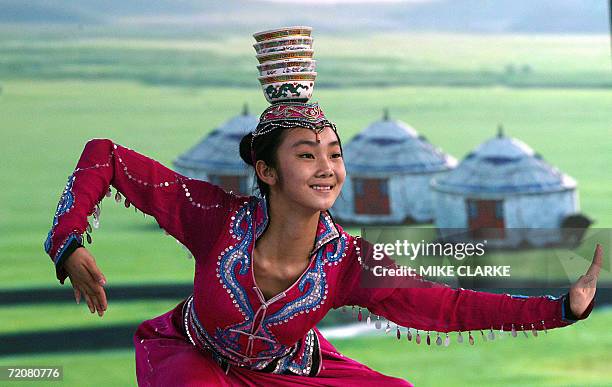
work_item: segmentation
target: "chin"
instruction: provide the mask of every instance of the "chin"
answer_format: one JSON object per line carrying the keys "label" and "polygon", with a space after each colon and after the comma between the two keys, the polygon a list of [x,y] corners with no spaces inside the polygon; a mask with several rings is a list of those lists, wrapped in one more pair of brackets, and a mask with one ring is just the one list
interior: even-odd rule
{"label": "chin", "polygon": [[312,195],[300,195],[300,197],[295,197],[294,203],[298,204],[304,208],[308,208],[314,211],[325,211],[330,209],[333,205],[337,199],[339,195],[332,194],[327,197],[320,197],[316,194]]}
{"label": "chin", "polygon": [[336,198],[333,198],[333,200],[327,200],[319,202],[319,204],[320,205],[316,206],[318,211],[324,211],[328,210],[332,207],[336,200]]}

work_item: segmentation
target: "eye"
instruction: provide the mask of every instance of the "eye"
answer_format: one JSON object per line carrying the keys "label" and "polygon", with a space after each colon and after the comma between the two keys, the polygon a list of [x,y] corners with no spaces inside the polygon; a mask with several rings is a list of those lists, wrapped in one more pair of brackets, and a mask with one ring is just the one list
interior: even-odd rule
{"label": "eye", "polygon": [[297,156],[300,158],[314,158],[314,156],[310,153],[304,153]]}
{"label": "eye", "polygon": [[332,158],[341,158],[342,156],[342,154],[340,153],[334,153],[332,156]]}

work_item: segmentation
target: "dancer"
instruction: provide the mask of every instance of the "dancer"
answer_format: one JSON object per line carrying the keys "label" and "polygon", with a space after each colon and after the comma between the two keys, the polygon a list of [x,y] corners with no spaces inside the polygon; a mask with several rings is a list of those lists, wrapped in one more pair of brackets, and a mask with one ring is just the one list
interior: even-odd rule
{"label": "dancer", "polygon": [[338,131],[317,103],[308,103],[302,95],[270,93],[277,100],[261,114],[257,128],[241,140],[240,157],[255,170],[260,196],[242,196],[227,192],[212,184],[183,176],[147,157],[107,139],[89,140],[64,190],[44,247],[55,263],[57,276],[62,284],[69,276],[77,301],[83,296],[91,312],[102,316],[108,307],[104,287],[106,280],[89,251],[83,245],[83,235],[89,240],[88,214],[97,222],[100,215],[99,202],[116,188],[115,198],[156,219],[160,226],[188,249],[196,259],[193,294],[167,313],[140,324],[134,338],[137,380],[141,386],[258,385],[315,385],[336,386],[359,385],[411,385],[407,381],[384,375],[340,354],[315,327],[330,309],[357,305],[373,313],[377,325],[383,318],[389,329],[393,323],[399,335],[406,326],[413,341],[449,345],[449,332],[456,332],[456,339],[473,342],[486,334],[493,339],[496,331],[531,333],[566,326],[587,317],[593,307],[596,284],[604,252],[598,244],[590,269],[562,297],[522,297],[453,288],[413,277],[378,288],[362,288],[359,278],[370,273],[366,253],[372,244],[345,232],[328,211],[340,193],[346,175]]}

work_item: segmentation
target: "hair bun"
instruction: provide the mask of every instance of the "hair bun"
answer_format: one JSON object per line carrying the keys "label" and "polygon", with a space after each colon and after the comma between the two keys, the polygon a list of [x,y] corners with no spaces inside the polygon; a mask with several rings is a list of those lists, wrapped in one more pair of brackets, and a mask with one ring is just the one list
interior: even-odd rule
{"label": "hair bun", "polygon": [[251,132],[243,136],[240,142],[239,150],[240,156],[244,162],[248,164],[249,165],[254,166],[253,161],[251,155],[251,144],[253,136]]}

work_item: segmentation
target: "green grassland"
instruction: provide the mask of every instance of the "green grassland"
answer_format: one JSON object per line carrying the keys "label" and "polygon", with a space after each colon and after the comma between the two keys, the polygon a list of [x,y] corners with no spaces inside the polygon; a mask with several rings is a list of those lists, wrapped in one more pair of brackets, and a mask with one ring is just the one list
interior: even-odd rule
{"label": "green grassland", "polygon": [[[513,339],[507,333],[493,341],[481,342],[478,335],[474,347],[464,343],[459,345],[454,337],[449,347],[426,346],[424,342],[419,346],[403,337],[398,342],[392,333],[387,336],[378,330],[371,336],[357,338],[332,340],[332,344],[344,355],[355,359],[382,373],[407,379],[417,386],[464,386],[468,385],[489,386],[523,385],[528,386],[608,386],[612,384],[612,373],[609,368],[609,349],[612,344],[612,338],[607,332],[612,320],[612,309],[602,309],[594,312],[589,319],[563,329],[549,330],[547,334],[542,333],[536,338],[519,336]],[[0,358],[0,365],[62,365],[64,369],[64,385],[86,385],[102,382],[106,385],[135,385],[134,350],[117,350],[86,353],[59,353],[48,355],[13,356]],[[23,382],[19,385],[40,385],[35,383]]]}
{"label": "green grassland", "polygon": [[[42,248],[59,196],[87,140],[95,137],[110,138],[169,165],[174,158],[194,144],[209,131],[240,111],[246,101],[255,113],[266,106],[258,89],[154,87],[131,82],[31,81],[3,81],[3,93],[0,97],[1,130],[5,139],[3,150],[5,185],[0,194],[3,205],[0,210],[2,260],[10,269],[0,273],[1,287],[18,287],[50,284],[53,280],[51,265],[45,259]],[[611,197],[612,188],[608,166],[612,139],[610,128],[612,93],[606,90],[429,87],[377,88],[315,90],[315,95],[338,125],[342,138],[346,141],[373,121],[380,119],[383,107],[389,107],[392,117],[406,121],[446,152],[460,158],[480,143],[494,135],[497,123],[504,123],[507,134],[521,139],[543,155],[544,159],[577,179],[583,212],[596,220],[594,227],[610,227],[612,223]],[[128,282],[190,280],[194,263],[186,259],[182,248],[158,230],[153,220],[122,206],[108,198],[103,201],[100,230],[94,230],[91,250],[111,283]]]}
{"label": "green grassland", "polygon": [[[164,314],[178,304],[182,300],[147,300],[143,301],[117,302],[110,300],[108,310],[102,318],[95,314],[91,314],[85,302],[78,304],[74,303],[7,306],[0,308],[0,320],[4,322],[0,328],[0,334],[12,334],[45,330],[60,330],[69,328],[99,328],[122,324],[133,324],[135,328],[140,322]],[[41,320],[41,315],[47,316]]]}
{"label": "green grassland", "polygon": [[612,315],[609,310],[605,310],[574,326],[558,330],[550,330],[547,335],[540,335],[536,338],[519,336],[515,339],[506,334],[494,341],[481,342],[479,335],[475,336],[476,344],[471,348],[454,340],[448,348],[420,346],[407,342],[404,336],[399,342],[393,336],[383,340],[373,337],[345,340],[337,340],[332,343],[343,353],[381,372],[404,378],[419,386],[491,386],[514,385],[543,386],[606,386],[612,384],[612,373],[609,368],[609,350],[612,338],[605,333],[607,321]]}
{"label": "green grassland", "polygon": [[[134,33],[127,37],[49,30],[8,31],[0,27],[0,121],[3,187],[0,191],[0,288],[57,287],[53,267],[42,249],[60,194],[86,142],[92,138],[109,138],[171,166],[173,160],[226,120],[239,113],[246,102],[255,115],[267,106],[255,77],[256,71],[248,37],[152,39]],[[389,109],[392,118],[407,122],[436,145],[459,159],[496,132],[497,123],[502,123],[507,134],[525,141],[547,161],[577,179],[582,211],[595,220],[594,227],[612,228],[612,181],[609,168],[612,145],[612,79],[609,69],[609,47],[605,38],[594,36],[498,36],[480,37],[416,34],[343,37],[323,35],[316,40],[320,79],[314,97],[337,124],[344,143]],[[609,360],[611,311],[596,310],[591,318],[572,327],[550,332],[546,338],[504,340],[467,347],[433,348],[371,337],[333,341],[340,351],[382,372],[407,378],[418,385],[611,385]],[[173,239],[161,233],[154,220],[105,198],[102,205],[101,228],[93,231],[93,243],[89,248],[111,284],[192,282],[193,262]],[[175,300],[148,302],[112,302],[104,319],[89,315],[84,305],[37,305],[0,308],[1,333],[139,322],[167,311],[176,304]],[[99,353],[24,356],[0,358],[0,364],[63,364],[68,385],[90,384],[100,374],[108,385],[125,385],[134,381],[133,351],[103,351]],[[578,277],[587,262],[575,260],[570,268]],[[369,52],[361,52],[353,39],[364,39]],[[590,259],[588,245],[579,251]]]}
{"label": "green grassland", "polygon": [[[515,87],[555,87],[608,88],[612,86],[612,74],[609,67],[609,45],[606,35],[578,35],[570,36],[548,35],[479,35],[409,33],[330,35],[317,34],[314,45],[317,61],[317,88],[400,86],[404,85],[475,86],[505,85]],[[248,35],[217,35],[213,33],[159,38],[123,31],[115,32],[86,29],[49,27],[45,29],[25,30],[0,26],[0,78],[51,79],[75,79],[134,80],[149,84],[179,85],[188,87],[207,86],[224,86],[257,87],[253,39]]]}

